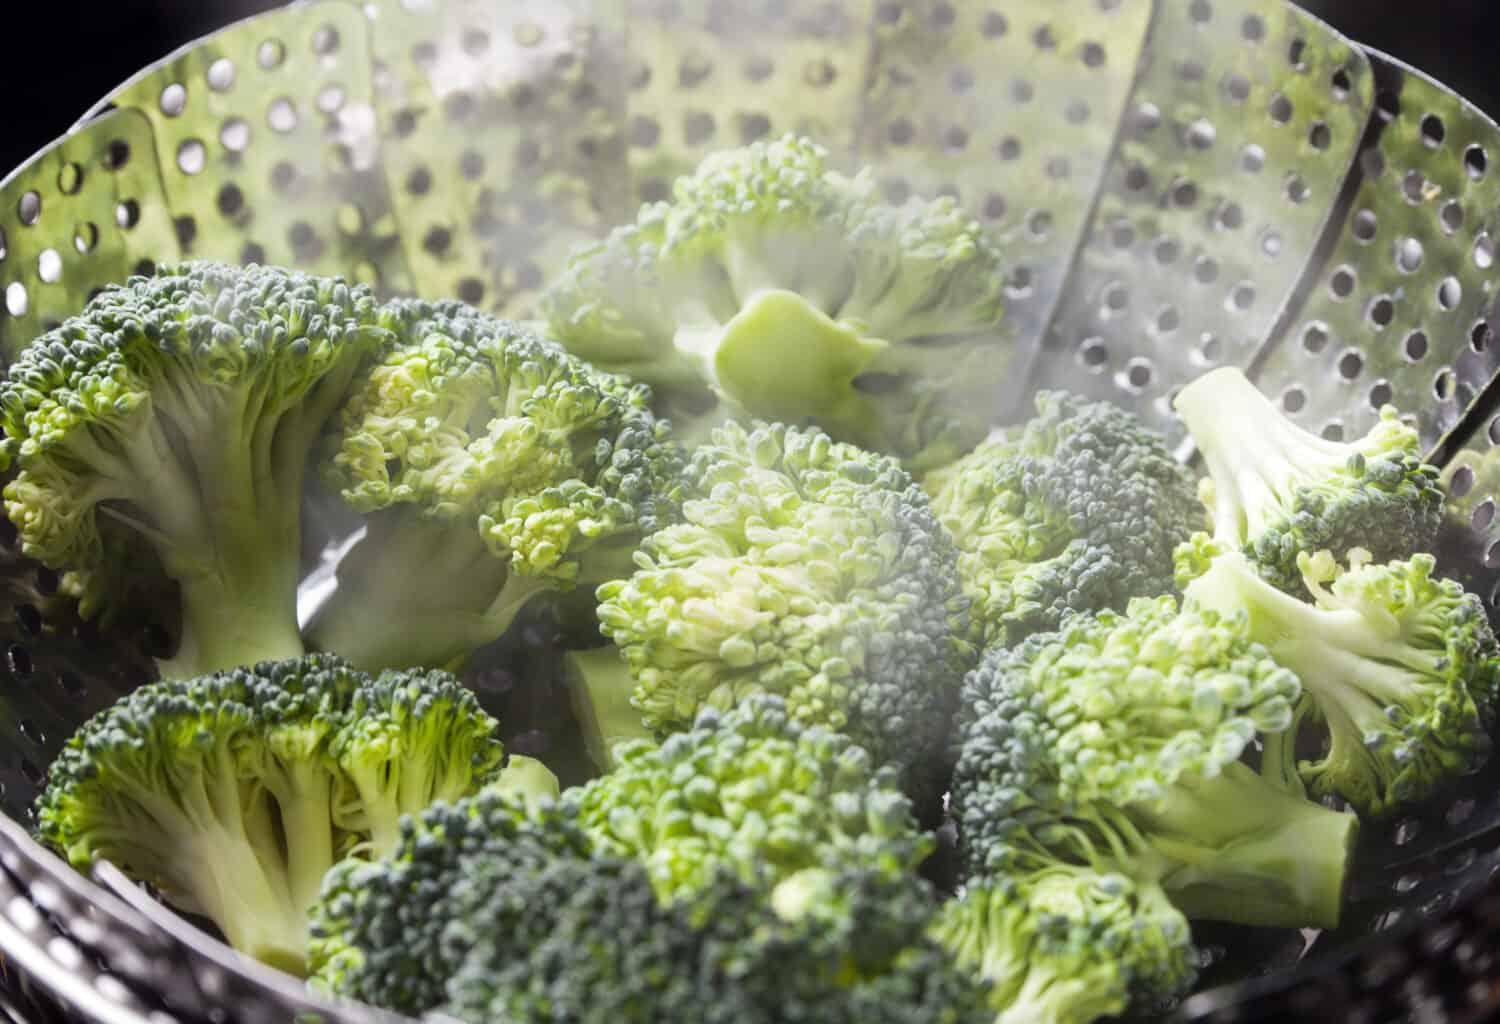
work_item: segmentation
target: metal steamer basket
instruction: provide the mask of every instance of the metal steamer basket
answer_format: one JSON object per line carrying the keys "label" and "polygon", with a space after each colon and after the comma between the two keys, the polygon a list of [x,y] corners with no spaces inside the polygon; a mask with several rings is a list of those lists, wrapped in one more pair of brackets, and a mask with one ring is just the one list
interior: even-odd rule
{"label": "metal steamer basket", "polygon": [[[1030,389],[1056,385],[1118,402],[1181,438],[1169,408],[1174,389],[1209,366],[1240,365],[1297,421],[1332,438],[1364,432],[1387,402],[1409,413],[1445,470],[1452,511],[1445,567],[1495,606],[1500,599],[1500,348],[1493,331],[1500,238],[1500,127],[1421,72],[1365,49],[1281,0],[379,0],[320,0],[239,23],[140,72],[0,186],[0,347],[8,358],[104,284],[184,256],[283,264],[519,315],[571,246],[630,216],[713,149],[792,131],[814,136],[847,165],[871,164],[888,195],[952,193],[995,232],[1010,255],[1008,341],[1018,360],[1015,394],[996,395],[997,419],[1017,416]],[[84,880],[27,837],[28,807],[57,748],[87,716],[151,677],[151,654],[170,641],[160,622],[84,623],[56,593],[56,577],[14,552],[14,530],[1,540],[0,883],[0,1021],[381,1021],[380,1013],[318,1003],[293,980],[245,961],[165,910],[113,870]],[[1500,761],[1397,821],[1367,824],[1344,927],[1330,934],[1202,930],[1206,987],[1177,1011],[1187,1020],[1479,1020],[1500,1004]],[[545,713],[506,706],[508,745],[545,734]],[[504,665],[473,680],[482,694],[505,705]],[[526,627],[531,658],[547,662],[546,622]],[[308,564],[338,525],[313,529]]]}

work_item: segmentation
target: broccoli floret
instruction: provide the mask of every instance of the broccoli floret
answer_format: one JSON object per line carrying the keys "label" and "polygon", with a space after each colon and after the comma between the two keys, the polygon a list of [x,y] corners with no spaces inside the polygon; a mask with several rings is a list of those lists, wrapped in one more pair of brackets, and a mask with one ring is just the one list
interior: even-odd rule
{"label": "broccoli floret", "polygon": [[309,645],[339,653],[365,669],[447,664],[500,637],[523,607],[542,593],[588,587],[630,572],[635,545],[673,502],[680,459],[663,423],[650,414],[646,389],[592,369],[552,344],[460,304],[408,301],[396,305],[402,341],[357,382],[339,417],[337,451],[325,466],[326,475],[352,507],[368,516],[367,533],[338,566],[338,589],[309,626]]}
{"label": "broccoli floret", "polygon": [[439,802],[403,822],[397,847],[383,858],[370,862],[348,859],[327,874],[319,901],[313,906],[308,956],[313,988],[415,1017],[444,1003],[446,986],[483,932],[453,926],[468,890],[461,883],[474,864],[482,864],[492,880],[502,871],[526,880],[559,861],[586,859],[593,849],[584,834],[547,794],[548,786],[517,786],[504,779],[454,803]]}
{"label": "broccoli floret", "polygon": [[1187,921],[1157,884],[1060,861],[1037,866],[1022,874],[971,879],[957,897],[945,904],[931,932],[960,964],[989,980],[997,1024],[1088,1024],[1098,1018],[1151,1009],[1181,996],[1195,981],[1198,957]]}
{"label": "broccoli floret", "polygon": [[868,753],[840,733],[798,723],[783,699],[755,694],[727,713],[704,708],[690,729],[667,737],[660,745],[640,740],[616,745],[614,771],[562,796],[601,851],[642,861],[664,899],[693,892],[720,870],[731,869],[748,880],[764,872],[773,885],[801,871],[838,862],[873,866],[895,874],[914,870],[933,849],[932,837],[918,829],[911,803],[898,787],[894,768],[876,765]]}
{"label": "broccoli floret", "polygon": [[1246,558],[1234,552],[1221,555],[1185,592],[1189,603],[1248,619],[1249,634],[1304,681],[1306,719],[1327,733],[1327,751],[1319,758],[1292,768],[1293,743],[1276,745],[1270,770],[1284,778],[1298,775],[1315,797],[1340,796],[1365,814],[1382,815],[1420,798],[1479,763],[1489,749],[1488,728],[1493,711],[1495,639],[1480,599],[1457,583],[1435,577],[1435,560],[1425,553],[1384,564],[1370,563],[1368,551],[1355,549],[1344,572],[1329,553],[1303,554],[1297,559],[1312,600],[1306,603],[1270,585]]}
{"label": "broccoli floret", "polygon": [[524,878],[505,871],[498,885],[484,878],[486,865],[478,865],[463,886],[475,893],[475,925],[484,935],[449,984],[445,1013],[474,1024],[505,1020],[523,1024],[719,1021],[734,1024],[991,1024],[984,986],[950,965],[922,934],[936,907],[927,888],[917,880],[849,871],[832,874],[787,915],[757,887],[732,874],[720,874],[690,902],[662,905],[641,865],[605,856],[583,861],[563,861]]}
{"label": "broccoli floret", "polygon": [[672,201],[645,205],[636,222],[579,251],[541,301],[550,328],[571,351],[607,369],[650,383],[668,414],[723,402],[717,413],[822,426],[838,439],[899,456],[918,469],[949,462],[983,438],[1007,382],[1020,373],[1016,356],[996,331],[1003,314],[1004,262],[996,246],[952,198],[912,199],[900,205],[879,202],[871,171],[849,178],[828,168],[826,151],[806,139],[791,137],[712,154],[694,173],[675,182]]}
{"label": "broccoli floret", "polygon": [[935,511],[957,545],[964,588],[971,601],[971,617],[984,645],[1012,644],[1037,631],[1054,629],[1067,612],[1123,608],[1131,598],[1156,596],[1173,590],[1173,551],[1203,520],[1191,474],[1172,457],[1161,436],[1127,412],[1106,403],[1091,403],[1061,392],[1041,392],[1036,399],[1037,416],[1025,425],[986,443],[955,463],[924,478]]}
{"label": "broccoli floret", "polygon": [[1212,537],[1196,537],[1179,553],[1179,581],[1185,584],[1203,572],[1218,551],[1242,552],[1269,583],[1289,593],[1305,596],[1298,554],[1330,550],[1341,553],[1360,546],[1380,562],[1434,549],[1443,518],[1444,497],[1437,468],[1423,462],[1418,432],[1400,421],[1394,408],[1382,409],[1379,422],[1364,438],[1348,443],[1329,441],[1298,428],[1237,369],[1225,368],[1206,374],[1181,391],[1174,403],[1210,473],[1201,493],[1212,517]]}
{"label": "broccoli floret", "polygon": [[[19,468],[5,492],[7,514],[19,530],[24,553],[65,574],[63,583],[86,617],[119,601],[119,576],[107,566],[134,557],[119,544],[150,545],[164,572],[180,585],[183,623],[178,653],[161,666],[164,676],[185,677],[303,653],[296,615],[304,470],[317,438],[365,358],[394,336],[370,291],[340,281],[269,268],[187,263],[104,290],[84,310],[22,351],[0,387],[0,468]],[[129,529],[104,530],[104,520]]]}
{"label": "broccoli floret", "polygon": [[793,718],[847,733],[880,761],[913,768],[912,781],[937,773],[959,681],[972,659],[965,598],[961,595],[954,549],[935,518],[925,495],[895,460],[831,440],[818,429],[730,423],[714,431],[712,442],[695,449],[684,476],[683,520],[646,537],[634,575],[600,586],[598,615],[603,631],[622,651],[635,682],[633,701],[647,728],[663,733],[685,727],[703,707],[728,708],[756,692],[782,695]]}
{"label": "broccoli floret", "polygon": [[94,717],[69,741],[54,763],[37,807],[38,835],[82,870],[107,859],[137,879],[152,883],[174,907],[210,918],[236,949],[292,972],[301,971],[308,934],[308,913],[331,866],[342,857],[386,852],[390,819],[425,808],[435,797],[465,795],[494,775],[504,757],[495,722],[453,678],[437,673],[369,679],[333,656],[310,655],[199,678],[147,685]]}
{"label": "broccoli floret", "polygon": [[576,722],[581,732],[589,758],[600,771],[609,771],[614,765],[612,749],[616,744],[630,740],[655,738],[654,733],[643,724],[641,714],[630,702],[636,683],[619,649],[611,643],[602,647],[569,652],[563,657],[566,679]]}
{"label": "broccoli floret", "polygon": [[1297,678],[1252,640],[1246,618],[1193,609],[1179,611],[1174,597],[1132,600],[1126,612],[1072,615],[1057,633],[1036,635],[1016,648],[993,650],[965,682],[966,725],[952,795],[966,857],[974,874],[994,874],[1040,858],[1044,865],[1059,859],[1160,886],[1187,916],[1255,925],[1333,927],[1338,921],[1357,820],[1285,792],[1238,761],[1257,735],[1287,729],[1301,691]]}

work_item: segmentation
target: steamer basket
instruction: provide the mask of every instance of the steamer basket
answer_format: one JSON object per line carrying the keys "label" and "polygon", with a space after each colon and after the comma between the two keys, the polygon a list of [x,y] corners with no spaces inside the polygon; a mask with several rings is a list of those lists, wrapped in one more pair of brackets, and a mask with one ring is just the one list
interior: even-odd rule
{"label": "steamer basket", "polygon": [[[1181,439],[1169,405],[1174,389],[1212,365],[1240,365],[1299,422],[1332,438],[1361,434],[1388,401],[1407,412],[1445,471],[1453,509],[1442,560],[1494,608],[1500,597],[1500,346],[1492,334],[1500,211],[1500,128],[1469,104],[1422,73],[1364,48],[1281,0],[371,0],[319,0],[239,23],[140,72],[0,186],[0,351],[7,359],[105,284],[183,257],[280,263],[520,316],[570,246],[626,219],[712,150],[794,130],[817,138],[846,166],[872,164],[887,195],[952,193],[999,236],[1011,254],[1008,331],[1017,385],[995,398],[996,421],[1019,418],[1034,387],[1059,386],[1119,402]],[[82,879],[27,837],[27,809],[57,748],[85,717],[149,678],[171,630],[128,613],[106,628],[83,622],[56,594],[56,576],[14,553],[14,530],[0,537],[0,670],[0,1020],[120,1022],[389,1022],[369,1010],[320,1004],[289,979],[247,962],[169,913],[111,869]],[[1472,1021],[1499,1005],[1500,763],[1395,822],[1367,825],[1345,927],[1333,934],[1201,930],[1206,985],[1177,1011],[1181,1020]],[[511,672],[547,663],[554,627],[540,615],[470,680],[502,716],[513,749],[541,750],[567,698],[554,678],[516,693]],[[308,547],[310,567],[342,526],[319,517]]]}

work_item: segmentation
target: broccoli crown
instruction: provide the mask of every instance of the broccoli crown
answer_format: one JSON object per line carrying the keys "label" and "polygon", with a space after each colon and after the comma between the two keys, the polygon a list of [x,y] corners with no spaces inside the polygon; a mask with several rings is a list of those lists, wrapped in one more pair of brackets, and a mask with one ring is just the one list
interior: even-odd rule
{"label": "broccoli crown", "polygon": [[[184,650],[172,674],[187,675],[301,653],[295,618],[303,471],[310,449],[348,382],[366,357],[393,336],[369,289],[279,269],[189,262],[103,290],[83,311],[25,348],[0,384],[0,467],[20,470],[5,490],[7,516],[17,525],[24,553],[62,572],[85,617],[120,600],[120,575],[107,567],[124,556],[119,543],[150,545],[165,572],[183,586]],[[104,516],[131,529],[108,531],[100,526]]]}
{"label": "broccoli crown", "polygon": [[936,905],[923,882],[849,869],[833,873],[787,915],[756,886],[731,873],[719,873],[691,901],[662,904],[644,868],[636,862],[601,856],[589,860],[556,862],[545,870],[521,877],[480,863],[465,881],[483,936],[448,983],[445,1012],[465,1021],[563,1022],[699,1021],[911,1024],[978,1024],[992,1020],[984,986],[942,959],[938,948],[922,935]]}
{"label": "broccoli crown", "polygon": [[[58,755],[37,805],[38,835],[82,869],[104,858],[161,890],[169,902],[212,919],[237,949],[292,970],[300,969],[307,933],[306,916],[332,863],[365,848],[381,852],[382,817],[419,811],[439,792],[467,793],[495,773],[504,751],[494,736],[497,726],[451,678],[437,674],[372,681],[332,656],[313,655],[182,681],[146,685],[88,721]],[[345,764],[379,759],[395,785],[372,806]],[[467,750],[463,765],[448,767],[440,787],[419,776],[421,764],[441,762],[447,748]]]}
{"label": "broccoli crown", "polygon": [[1226,368],[1205,375],[1181,391],[1175,404],[1205,461],[1212,483],[1202,491],[1213,521],[1213,538],[1196,538],[1179,553],[1179,578],[1183,583],[1200,574],[1217,551],[1238,551],[1245,555],[1268,582],[1289,593],[1305,596],[1298,554],[1364,548],[1381,562],[1433,549],[1443,520],[1444,500],[1439,470],[1423,461],[1418,431],[1402,423],[1393,407],[1382,408],[1378,424],[1364,437],[1349,443],[1329,441],[1298,428],[1238,370]]}
{"label": "broccoli crown", "polygon": [[788,713],[799,721],[847,732],[881,761],[925,766],[943,745],[958,681],[970,657],[966,603],[960,592],[954,551],[929,508],[926,497],[894,460],[833,441],[823,432],[784,426],[727,424],[693,454],[685,474],[683,520],[646,538],[634,575],[599,587],[599,623],[623,653],[636,684],[633,702],[648,727],[661,732],[682,728],[704,707],[728,708],[756,692],[783,696]]}
{"label": "broccoli crown", "polygon": [[923,482],[932,496],[934,510],[958,546],[960,574],[971,603],[971,616],[984,644],[1014,643],[1035,631],[1054,629],[1068,612],[1123,608],[1131,598],[1155,596],[1173,590],[1173,551],[1202,520],[1190,473],[1173,458],[1162,437],[1130,413],[1106,403],[1092,403],[1062,392],[1041,392],[1036,399],[1037,416],[1007,436],[986,442],[956,463],[930,474]]}
{"label": "broccoli crown", "polygon": [[897,786],[894,769],[876,766],[868,753],[841,734],[798,723],[781,698],[756,694],[726,713],[706,707],[689,730],[672,735],[659,745],[635,740],[616,745],[614,771],[564,795],[582,826],[602,851],[641,860],[662,897],[670,899],[697,891],[719,870],[730,869],[748,880],[766,871],[774,882],[833,861],[865,864],[895,873],[913,870],[932,850],[932,839],[918,829],[910,803]]}
{"label": "broccoli crown", "polygon": [[532,800],[503,786],[490,786],[463,800],[438,803],[403,821],[396,849],[374,862],[344,861],[327,874],[320,900],[314,905],[308,951],[315,986],[331,993],[415,1016],[444,1003],[446,985],[496,916],[490,910],[476,920],[490,924],[466,930],[454,922],[476,922],[458,912],[476,892],[463,881],[476,864],[483,864],[490,881],[505,873],[521,881],[540,874],[557,861],[586,859],[592,847],[569,813],[547,800]]}
{"label": "broccoli crown", "polygon": [[1197,958],[1188,922],[1156,884],[1057,861],[1025,875],[984,877],[969,881],[958,897],[944,904],[931,933],[963,965],[992,983],[991,999],[1001,1024],[1088,1024],[1097,1018],[1150,1009],[1179,997],[1195,983]]}
{"label": "broccoli crown", "polygon": [[849,178],[829,168],[825,150],[805,139],[789,137],[710,155],[696,171],[676,181],[670,201],[645,205],[636,222],[580,250],[543,298],[543,314],[562,343],[586,359],[649,383],[667,402],[711,393],[735,414],[821,426],[839,438],[930,466],[951,460],[983,438],[1004,381],[1017,370],[995,330],[1003,315],[1004,262],[996,246],[951,197],[883,204],[868,171]]}
{"label": "broccoli crown", "polygon": [[969,870],[978,875],[1034,870],[1061,860],[1161,885],[1186,914],[1252,924],[1331,926],[1337,920],[1356,820],[1290,795],[1236,762],[1255,736],[1287,729],[1300,691],[1298,680],[1249,637],[1246,619],[1190,609],[1179,613],[1173,597],[1133,600],[1124,615],[1108,611],[1069,617],[1058,634],[1037,634],[1015,648],[995,648],[965,682],[965,715],[952,799]]}
{"label": "broccoli crown", "polygon": [[524,605],[541,592],[598,583],[629,572],[635,544],[675,515],[682,452],[650,410],[647,389],[597,370],[517,326],[453,302],[404,301],[394,305],[402,340],[362,377],[340,413],[335,453],[323,466],[329,481],[354,508],[371,516],[369,547],[358,546],[340,566],[340,590],[309,631],[313,646],[339,651],[366,668],[445,663],[499,637]]}
{"label": "broccoli crown", "polygon": [[[1243,610],[1252,636],[1263,642],[1275,658],[1303,678],[1308,706],[1304,721],[1318,723],[1327,736],[1327,749],[1319,758],[1297,765],[1297,773],[1315,797],[1340,796],[1365,814],[1381,815],[1429,794],[1436,786],[1473,768],[1489,752],[1488,726],[1493,715],[1495,638],[1480,599],[1453,581],[1436,578],[1434,557],[1424,554],[1382,564],[1371,562],[1369,552],[1355,548],[1345,571],[1328,551],[1297,559],[1311,602],[1304,602],[1274,587],[1239,553],[1222,554],[1185,592],[1189,603],[1230,613]],[[1279,754],[1292,757],[1292,743],[1279,745]]]}

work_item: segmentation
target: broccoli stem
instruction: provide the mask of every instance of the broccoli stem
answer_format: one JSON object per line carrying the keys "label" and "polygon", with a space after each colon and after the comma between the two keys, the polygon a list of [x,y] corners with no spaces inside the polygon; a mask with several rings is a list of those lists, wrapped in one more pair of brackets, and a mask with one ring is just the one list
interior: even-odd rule
{"label": "broccoli stem", "polygon": [[183,613],[182,636],[175,656],[158,662],[162,678],[188,678],[259,662],[300,656],[304,651],[293,612],[300,569],[296,558],[276,565],[269,551],[265,564],[240,571],[227,570],[180,580]]}
{"label": "broccoli stem", "polygon": [[618,649],[613,644],[589,650],[568,652],[565,657],[569,695],[590,759],[600,771],[609,771],[613,766],[611,751],[615,744],[632,739],[652,739],[654,734],[642,723],[641,713],[630,704],[636,683]]}
{"label": "broccoli stem", "polygon": [[1159,880],[1171,899],[1188,917],[1268,927],[1336,927],[1340,916],[1349,863],[1358,833],[1357,816],[1332,810],[1279,789],[1238,762],[1214,778],[1191,784],[1179,783],[1157,807],[1133,806],[1128,813],[1143,842],[1161,861]]}
{"label": "broccoli stem", "polygon": [[307,629],[309,647],[339,654],[363,671],[446,665],[499,638],[529,600],[552,586],[548,581],[512,573],[506,562],[489,552],[474,522],[463,518],[451,520],[425,519],[403,508],[372,514],[366,535],[346,555],[338,568],[338,589],[320,609]]}
{"label": "broccoli stem", "polygon": [[1225,368],[1203,375],[1180,392],[1174,404],[1205,461],[1209,476],[1214,482],[1212,510],[1216,539],[1236,547],[1269,527],[1300,484],[1338,472],[1355,452],[1354,447],[1327,441],[1296,426],[1238,369]]}

